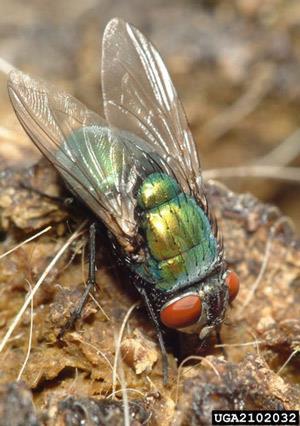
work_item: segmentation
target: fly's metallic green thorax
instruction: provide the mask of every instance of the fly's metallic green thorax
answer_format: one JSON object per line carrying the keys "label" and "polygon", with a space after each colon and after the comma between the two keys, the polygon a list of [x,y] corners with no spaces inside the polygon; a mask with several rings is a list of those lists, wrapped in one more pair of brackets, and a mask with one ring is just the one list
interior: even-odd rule
{"label": "fly's metallic green thorax", "polygon": [[198,277],[203,276],[210,268],[217,256],[217,243],[213,235],[209,221],[204,212],[194,198],[182,192],[177,183],[172,177],[162,173],[153,173],[145,179],[138,192],[138,204],[143,213],[141,227],[145,235],[149,254],[145,263],[134,266],[135,271],[147,281],[152,283],[159,289],[167,291],[173,290],[183,285],[197,281]]}

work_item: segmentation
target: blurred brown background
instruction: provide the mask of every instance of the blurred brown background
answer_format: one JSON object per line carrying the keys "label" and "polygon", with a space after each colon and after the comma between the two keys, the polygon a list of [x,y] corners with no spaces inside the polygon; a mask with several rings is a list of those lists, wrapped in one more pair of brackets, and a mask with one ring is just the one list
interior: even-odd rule
{"label": "blurred brown background", "polygon": [[[135,1],[87,0],[83,1],[65,0],[27,0],[0,0],[0,57],[27,72],[54,82],[73,94],[93,109],[102,112],[100,77],[101,38],[105,25],[110,18],[117,16],[124,18],[137,26],[156,44],[167,64],[185,108],[202,160],[204,170],[224,167],[245,166],[260,166],[255,173],[267,172],[272,175],[280,175],[288,180],[283,181],[261,178],[218,178],[234,190],[252,192],[263,200],[276,204],[295,221],[299,233],[300,228],[300,170],[292,169],[293,176],[288,176],[289,170],[278,171],[271,168],[278,165],[298,167],[300,163],[300,0],[231,0],[215,1],[161,0]],[[10,106],[6,92],[6,75],[0,72],[0,166],[30,163],[36,156],[35,150],[20,128]]]}

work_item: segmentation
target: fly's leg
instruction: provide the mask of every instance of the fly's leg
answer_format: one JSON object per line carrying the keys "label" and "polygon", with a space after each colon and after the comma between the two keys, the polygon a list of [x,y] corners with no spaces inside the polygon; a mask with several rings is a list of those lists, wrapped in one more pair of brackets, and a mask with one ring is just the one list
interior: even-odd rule
{"label": "fly's leg", "polygon": [[20,184],[21,188],[25,189],[40,196],[56,203],[64,206],[67,207],[74,204],[75,200],[73,197],[65,197],[53,196],[43,192],[27,184],[21,182]]}
{"label": "fly's leg", "polygon": [[167,353],[161,329],[160,324],[154,311],[145,290],[144,289],[140,290],[140,291],[145,302],[149,315],[153,322],[156,329],[157,334],[160,347],[162,356],[162,361],[163,381],[164,385],[168,385],[168,360]]}
{"label": "fly's leg", "polygon": [[84,291],[78,304],[72,313],[69,319],[66,323],[62,328],[58,336],[59,339],[62,338],[66,331],[72,329],[76,321],[80,316],[89,296],[90,291],[93,289],[96,284],[96,266],[95,262],[96,252],[95,242],[96,232],[96,224],[94,221],[89,228],[89,268],[87,284]]}

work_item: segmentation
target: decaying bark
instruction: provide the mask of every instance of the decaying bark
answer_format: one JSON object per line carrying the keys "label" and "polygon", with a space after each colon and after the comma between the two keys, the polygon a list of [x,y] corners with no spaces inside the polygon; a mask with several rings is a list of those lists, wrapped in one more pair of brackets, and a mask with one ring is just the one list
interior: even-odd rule
{"label": "decaying bark", "polygon": [[[237,271],[241,280],[240,294],[229,311],[221,333],[227,355],[226,360],[212,335],[205,348],[200,348],[197,337],[181,335],[169,341],[170,383],[166,388],[162,384],[161,358],[155,332],[142,306],[134,309],[125,327],[121,346],[117,351],[120,356],[115,376],[113,373],[118,335],[127,312],[133,304],[139,300],[125,273],[117,267],[113,258],[108,255],[109,244],[104,234],[100,233],[97,242],[97,289],[87,305],[74,330],[68,331],[60,342],[58,335],[83,291],[83,282],[87,271],[85,256],[86,232],[82,234],[66,251],[47,277],[34,299],[31,353],[22,375],[25,384],[15,383],[27,353],[31,316],[29,308],[1,354],[0,425],[76,425],[85,420],[88,425],[118,425],[124,423],[124,391],[128,400],[128,415],[132,424],[171,425],[209,425],[211,409],[300,409],[299,367],[300,359],[297,353],[300,343],[300,242],[296,241],[291,227],[276,208],[261,203],[249,194],[236,195],[217,183],[209,183],[207,190],[224,237],[225,252],[229,265]],[[64,190],[52,168],[43,162],[31,169],[2,173],[0,187],[1,253],[6,251],[29,236],[51,224],[52,229],[39,238],[27,244],[0,260],[1,293],[0,304],[0,327],[3,335],[22,304],[30,285],[34,285],[48,264],[70,235],[88,215],[85,210],[65,206],[25,188],[24,184],[55,196],[64,195]],[[178,363],[190,355],[199,356],[178,368]],[[281,368],[290,356],[288,364]]]}

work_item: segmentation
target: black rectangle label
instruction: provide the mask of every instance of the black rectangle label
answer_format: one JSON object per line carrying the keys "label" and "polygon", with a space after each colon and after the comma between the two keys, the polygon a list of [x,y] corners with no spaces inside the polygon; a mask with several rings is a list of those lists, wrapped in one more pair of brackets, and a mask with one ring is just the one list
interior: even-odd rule
{"label": "black rectangle label", "polygon": [[218,410],[213,410],[212,413],[212,425],[231,425],[229,426],[238,425],[249,425],[253,426],[260,425],[299,425],[299,411],[294,411],[290,410],[286,411],[249,411],[245,410],[241,411],[234,410],[230,411]]}

